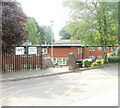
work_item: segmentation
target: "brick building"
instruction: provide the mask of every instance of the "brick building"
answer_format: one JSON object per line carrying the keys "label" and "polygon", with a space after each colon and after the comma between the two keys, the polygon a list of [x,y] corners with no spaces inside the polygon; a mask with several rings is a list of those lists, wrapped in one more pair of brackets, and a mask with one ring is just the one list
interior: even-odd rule
{"label": "brick building", "polygon": [[[99,46],[94,46],[90,47],[86,46],[79,40],[62,40],[58,41],[53,43],[55,44],[51,45],[45,45],[39,46],[39,45],[34,46],[30,45],[26,46],[22,46],[18,47],[21,49],[17,49],[17,47],[15,49],[15,52],[12,52],[12,54],[8,54],[4,53],[3,52],[2,57],[0,56],[2,63],[2,67],[1,65],[2,71],[11,71],[24,70],[35,69],[39,69],[41,66],[41,57],[42,59],[40,52],[41,47],[42,47],[42,51],[45,55],[46,54],[52,58],[53,62],[54,63],[58,63],[60,65],[67,65],[68,63],[68,55],[69,53],[73,53],[75,56],[76,60],[81,59],[86,59],[90,58],[95,59],[100,59],[104,58],[104,51],[103,47]],[[108,53],[112,53],[112,47],[110,46],[108,46]],[[16,50],[16,49],[18,50],[20,50],[20,54],[18,53],[17,55]]]}
{"label": "brick building", "polygon": [[[82,43],[80,40],[62,40],[54,42],[54,44],[52,46],[48,45],[42,45],[43,53],[48,53],[50,57],[52,57],[54,63],[56,63],[56,62],[60,64],[61,65],[67,65],[68,54],[71,53],[73,53],[75,56],[76,60],[79,59],[86,59],[90,58],[95,59],[103,59],[104,57],[104,48],[100,46],[91,46],[93,47],[86,46],[83,44]],[[112,51],[112,47],[110,46],[108,46],[108,53],[111,53]]]}

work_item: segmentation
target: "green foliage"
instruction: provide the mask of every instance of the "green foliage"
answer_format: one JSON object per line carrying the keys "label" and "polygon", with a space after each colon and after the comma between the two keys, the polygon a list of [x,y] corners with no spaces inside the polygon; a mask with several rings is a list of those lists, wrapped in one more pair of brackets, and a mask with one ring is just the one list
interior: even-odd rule
{"label": "green foliage", "polygon": [[95,62],[93,63],[92,63],[91,67],[100,66],[102,65],[96,62]]}
{"label": "green foliage", "polygon": [[107,53],[107,47],[108,45],[112,45],[114,46],[117,44],[118,40],[118,20],[117,22],[118,16],[118,2],[81,2],[78,0],[65,0],[65,5],[69,7],[71,10],[71,19],[67,24],[67,32],[72,36],[71,39],[79,39],[85,42],[84,43],[84,44],[89,45],[99,45],[104,47],[105,51],[104,53],[105,57],[105,62],[107,59],[106,57]]}
{"label": "green foliage", "polygon": [[100,66],[104,64],[104,59],[100,59],[102,60],[97,60],[96,62],[92,63],[91,67]]}
{"label": "green foliage", "polygon": [[38,25],[35,19],[33,18],[29,18],[26,23],[27,27],[26,29],[28,32],[29,37],[28,42],[31,42],[33,44],[39,44],[40,42],[40,41],[39,37],[40,39],[38,29],[37,27]]}
{"label": "green foliage", "polygon": [[52,27],[46,26],[39,26],[39,25],[35,19],[36,18],[29,18],[27,22],[26,23],[27,27],[26,30],[27,30],[29,35],[29,39],[26,41],[30,42],[35,45],[38,44],[44,44],[46,42],[50,44],[51,43],[51,39],[53,36],[53,32],[51,28]]}
{"label": "green foliage", "polygon": [[39,38],[40,44],[44,44],[45,40],[45,31],[44,26],[38,26],[39,37],[40,39]]}
{"label": "green foliage", "polygon": [[120,56],[116,56],[114,57],[108,57],[108,63],[120,63]]}
{"label": "green foliage", "polygon": [[107,57],[112,57],[113,55],[113,53],[109,53],[108,52]]}
{"label": "green foliage", "polygon": [[28,39],[28,35],[26,30],[24,29],[26,28],[25,23],[27,19],[27,17],[23,11],[21,6],[18,2],[14,1],[13,3],[13,0],[9,0],[9,2],[0,2],[1,13],[2,22],[0,22],[2,28],[1,31],[2,29],[1,35],[2,33],[2,42],[1,40],[2,44],[1,43],[2,47],[2,52],[12,53],[10,52],[14,51],[14,47],[18,45],[22,45],[23,41]]}
{"label": "green foliage", "polygon": [[[46,40],[47,44],[51,44],[51,40],[53,36],[54,38],[54,34],[51,27],[49,26],[44,26],[45,34],[45,42]],[[54,39],[53,38],[53,40],[54,40]]]}
{"label": "green foliage", "polygon": [[67,32],[65,29],[65,27],[61,29],[59,33],[59,34],[61,37],[61,39],[70,39],[71,37],[72,36],[68,33]]}
{"label": "green foliage", "polygon": [[96,60],[97,63],[103,65],[104,63],[104,59],[100,59],[102,60]]}
{"label": "green foliage", "polygon": [[83,63],[82,67],[86,68],[84,67],[90,67],[90,62],[88,60],[84,60]]}

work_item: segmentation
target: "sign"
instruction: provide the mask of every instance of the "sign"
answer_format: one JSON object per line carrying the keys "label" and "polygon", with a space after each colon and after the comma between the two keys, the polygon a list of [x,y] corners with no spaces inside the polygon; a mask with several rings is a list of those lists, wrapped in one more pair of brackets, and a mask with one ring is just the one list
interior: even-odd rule
{"label": "sign", "polygon": [[37,54],[37,48],[35,47],[29,47],[28,50],[28,54]]}
{"label": "sign", "polygon": [[24,47],[16,47],[16,55],[24,55]]}

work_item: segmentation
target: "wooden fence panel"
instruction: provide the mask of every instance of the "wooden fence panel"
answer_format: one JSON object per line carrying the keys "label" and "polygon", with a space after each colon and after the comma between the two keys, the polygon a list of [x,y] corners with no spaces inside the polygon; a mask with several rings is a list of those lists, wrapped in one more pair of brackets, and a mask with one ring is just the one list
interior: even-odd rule
{"label": "wooden fence panel", "polygon": [[[2,63],[2,66],[1,67],[3,72],[5,72],[10,71],[8,72],[16,71],[20,71],[32,69],[40,69],[40,63],[41,65],[40,60],[40,55],[38,54],[33,54],[27,55],[29,54],[20,55],[16,55],[14,51],[13,53],[10,54],[2,53],[1,57],[2,61],[1,59]],[[38,48],[37,48],[38,50],[40,49]]]}

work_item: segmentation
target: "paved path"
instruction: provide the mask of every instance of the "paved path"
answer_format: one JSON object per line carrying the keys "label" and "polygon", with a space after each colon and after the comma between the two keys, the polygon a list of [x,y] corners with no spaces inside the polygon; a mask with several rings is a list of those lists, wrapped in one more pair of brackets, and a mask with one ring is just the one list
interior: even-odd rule
{"label": "paved path", "polygon": [[[41,77],[45,76],[43,77],[47,76],[56,75],[62,74],[75,72],[88,70],[92,68],[86,69],[81,69],[70,71],[68,70],[68,66],[64,66],[61,68],[56,68],[58,67],[54,68],[50,68],[43,70],[37,70],[23,71],[15,72],[11,72],[0,74],[1,78],[0,76],[0,81],[13,81],[27,79]],[[109,66],[111,65],[103,65],[105,66],[97,67],[93,67],[95,68],[99,68]],[[117,65],[116,63],[115,65]]]}
{"label": "paved path", "polygon": [[13,72],[5,73],[1,74],[1,79],[0,80],[3,81],[8,81],[17,80],[31,78],[44,76],[57,74],[58,73],[69,72],[68,69],[68,68],[69,67],[65,66],[61,68],[50,68],[43,70],[35,70],[25,71]]}

